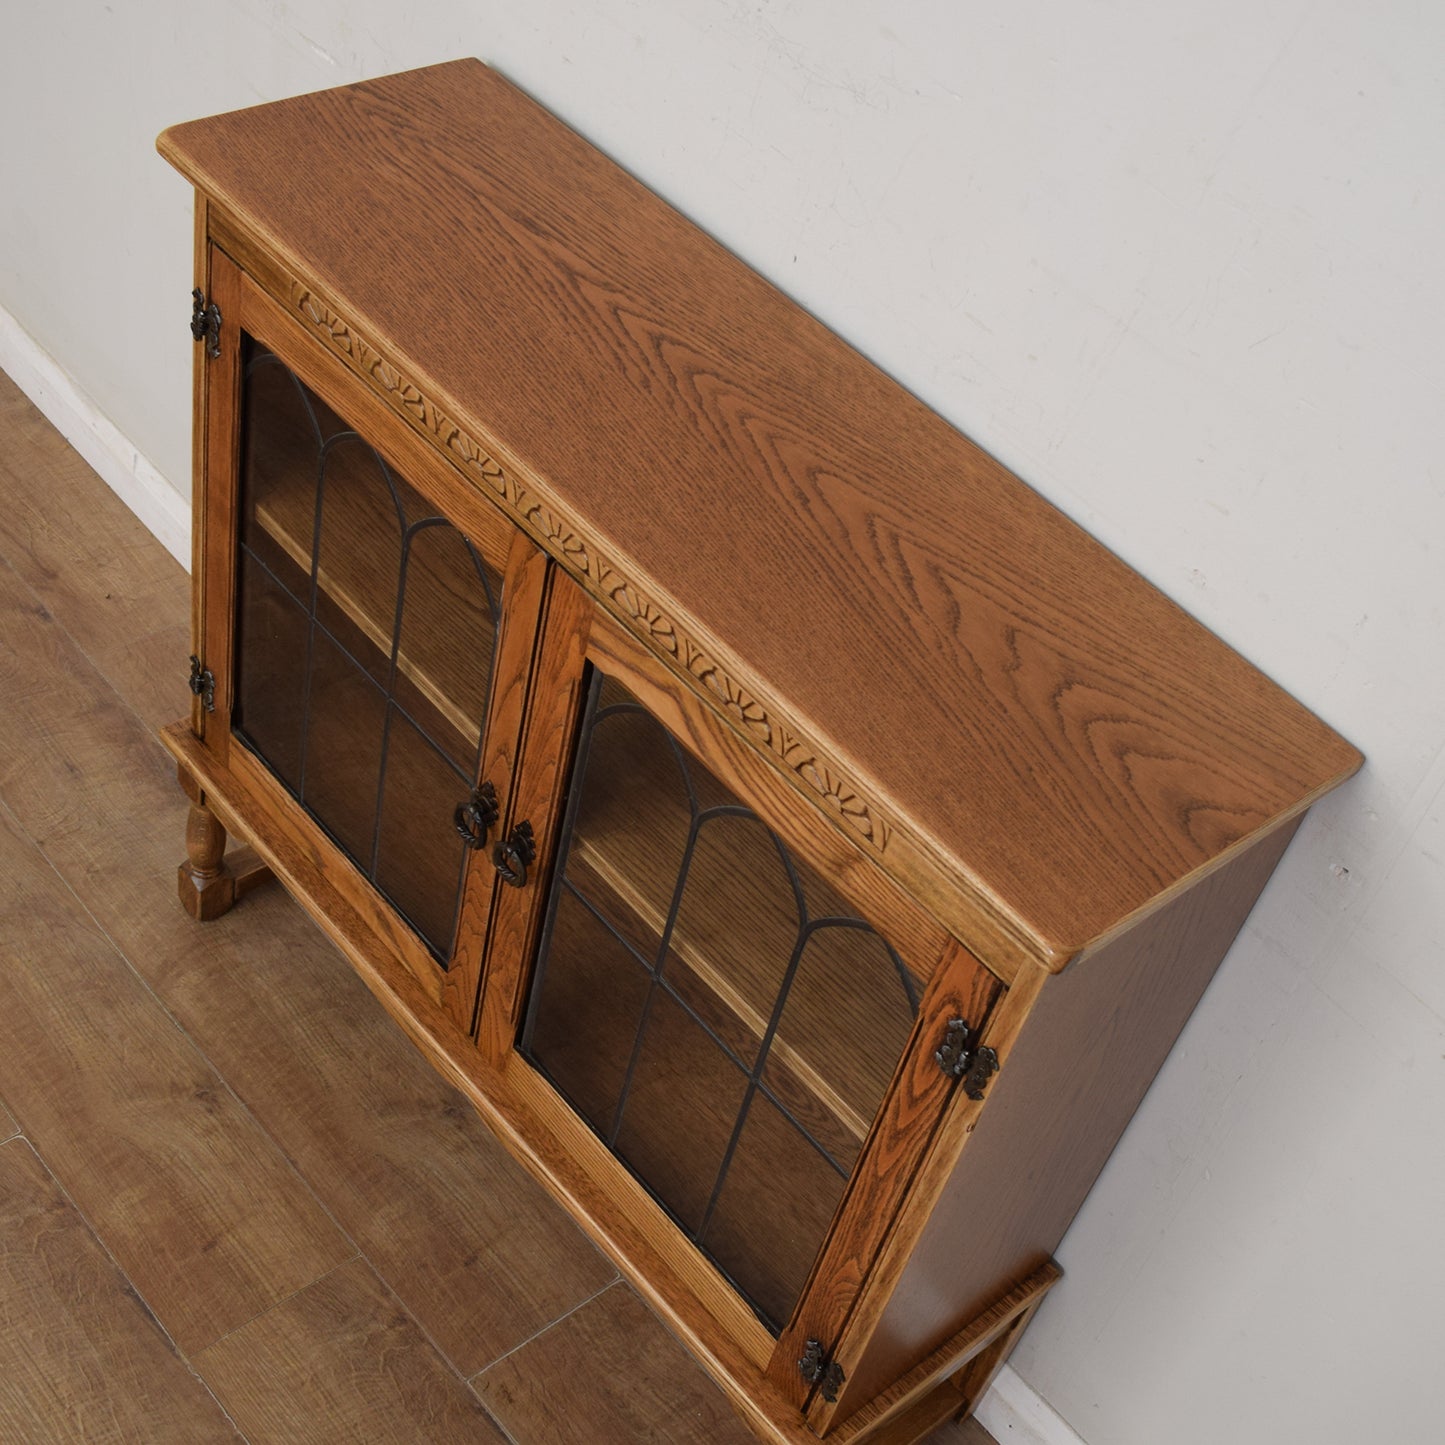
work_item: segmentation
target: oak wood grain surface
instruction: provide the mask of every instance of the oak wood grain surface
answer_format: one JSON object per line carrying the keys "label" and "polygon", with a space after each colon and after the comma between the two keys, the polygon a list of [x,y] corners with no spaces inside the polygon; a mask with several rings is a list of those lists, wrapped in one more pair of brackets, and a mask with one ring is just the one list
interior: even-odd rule
{"label": "oak wood grain surface", "polygon": [[914,1417],[912,1436],[928,1426],[915,1418],[918,1410],[932,1416],[930,1424],[948,1417],[948,1411],[933,1415],[941,1400],[964,1398],[971,1410],[1011,1349],[1023,1327],[1062,1273],[1050,1260],[1003,1293],[889,1385],[860,1406],[844,1392],[835,1403],[816,1395],[810,1405],[810,1420],[819,1433],[829,1433],[842,1422],[837,1434],[838,1445],[854,1445],[860,1438],[872,1441],[874,1428],[887,1421],[880,1434],[883,1445],[910,1440],[911,1435],[901,1429],[910,1416]]}
{"label": "oak wood grain surface", "polygon": [[511,1053],[521,1018],[525,988],[542,921],[542,906],[546,891],[540,882],[550,876],[560,832],[545,821],[559,817],[582,700],[583,658],[592,610],[581,592],[553,571],[549,576],[542,611],[543,627],[538,639],[522,725],[520,760],[512,776],[507,809],[498,826],[502,837],[521,821],[542,822],[531,872],[539,886],[520,889],[498,886],[487,945],[488,959],[478,1006],[476,1031],[479,1049],[495,1063]]}
{"label": "oak wood grain surface", "polygon": [[0,1148],[0,1439],[12,1442],[67,1440],[163,1445],[199,1445],[240,1439],[205,1385],[194,1375],[28,1143],[17,1138]]}
{"label": "oak wood grain surface", "polygon": [[[203,438],[202,469],[195,472],[192,496],[193,530],[191,561],[194,579],[192,652],[212,675],[211,693],[191,697],[191,723],[198,736],[204,736],[218,756],[224,758],[230,743],[230,728],[224,724],[232,708],[233,662],[236,634],[231,622],[236,602],[237,569],[234,565],[239,525],[239,475],[232,463],[241,434],[241,358],[233,327],[223,333],[226,342],[212,358],[210,344],[199,348],[207,365],[196,367],[192,388],[194,416]],[[210,256],[206,294],[223,315],[236,316],[240,309],[242,272],[223,254]]]}
{"label": "oak wood grain surface", "polygon": [[[501,77],[474,61],[460,61],[172,128],[161,151],[340,313],[318,325],[353,354],[363,334],[382,356],[397,403],[427,416],[446,446],[458,426],[546,510],[557,554],[620,597],[631,587],[644,627],[734,697],[738,723],[832,801],[833,815],[887,853],[890,830],[937,861],[955,885],[1002,911],[1055,967],[1241,840],[1355,770],[1357,752],[976,446]],[[426,286],[398,285],[397,257]]]}
{"label": "oak wood grain surface", "polygon": [[[174,879],[187,803],[152,732],[183,709],[189,587],[183,571],[2,375],[0,379],[0,557],[9,601],[0,626],[0,810],[62,882],[66,904],[101,956],[116,948],[134,972],[136,1006],[111,1013],[110,1062],[123,1070],[161,1034],[194,1047],[358,1246],[443,1364],[460,1379],[552,1325],[612,1278],[592,1246],[495,1145],[476,1117],[404,1040],[334,949],[280,889],[261,889],[219,923],[197,928],[175,904]],[[230,1379],[245,1378],[244,1347],[268,1348],[272,1329],[247,1326],[175,1369],[163,1363],[170,1347],[116,1259],[164,1248],[176,1205],[154,1189],[135,1201],[113,1242],[106,1215],[43,1202],[47,1222],[23,1238],[20,1262],[6,1253],[15,1239],[0,1222],[0,1319],[20,1310],[23,1367],[0,1366],[0,1437],[40,1443],[74,1439],[77,1411],[96,1426],[89,1439],[206,1442],[237,1437],[197,1382],[204,1358],[226,1359]],[[436,1379],[407,1330],[350,1315],[342,1303],[332,1333],[278,1327],[303,1353],[315,1347],[318,1379],[336,1381],[349,1368],[385,1377],[390,1344],[401,1344],[421,1381]],[[335,1438],[334,1412],[351,1424],[353,1438],[406,1441],[424,1437],[432,1389],[397,1389],[359,1426],[353,1404],[334,1402],[327,1387],[296,1395],[290,1439]],[[31,1089],[63,1094],[75,1130],[97,1122],[74,1096],[68,1054],[59,1072],[12,1091],[0,1080],[0,1139]],[[231,1150],[189,1154],[193,1189],[218,1198],[236,1189]],[[681,1351],[674,1369],[648,1386],[690,1401],[715,1389]],[[174,1279],[193,1314],[212,1308],[213,1273],[206,1267]],[[182,1089],[156,1104],[157,1129],[182,1129],[195,1098]],[[45,1369],[48,1415],[34,1416],[19,1400],[24,1370]],[[933,1445],[971,1445],[987,1438],[975,1425],[944,1427]],[[13,958],[20,926],[11,909],[0,910],[0,944]],[[27,1139],[4,1147],[45,1149],[45,1139],[26,1116]],[[294,1195],[294,1178],[284,1170],[272,1179],[282,1201]],[[0,1197],[34,1199],[6,1173]],[[515,1445],[551,1445],[552,1436],[516,1432]],[[405,1400],[423,1412],[415,1425],[396,1413]],[[564,1391],[568,1381],[538,1374],[537,1386]],[[92,1017],[99,1000],[81,1000],[80,1017]],[[598,1445],[631,1445],[598,1430]],[[22,1429],[5,1408],[24,1409]]]}
{"label": "oak wood grain surface", "polygon": [[[535,637],[546,594],[551,564],[523,533],[513,533],[505,578],[502,628],[495,655],[487,728],[479,758],[478,777],[494,788],[500,816],[493,838],[505,837],[499,824],[511,813],[528,689],[532,674]],[[496,876],[488,849],[471,849],[463,881],[453,959],[443,984],[443,999],[459,1030],[470,1034],[475,1022],[488,929],[493,916],[493,896],[503,888]]]}

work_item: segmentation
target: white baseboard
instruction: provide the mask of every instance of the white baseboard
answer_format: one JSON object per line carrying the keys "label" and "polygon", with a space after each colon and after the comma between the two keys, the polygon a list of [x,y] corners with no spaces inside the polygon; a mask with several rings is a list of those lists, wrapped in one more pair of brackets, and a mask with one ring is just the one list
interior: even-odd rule
{"label": "white baseboard", "polygon": [[4,307],[0,305],[0,370],[4,370],[64,437],[178,561],[189,570],[191,519],[189,503],[97,407],[95,403]]}
{"label": "white baseboard", "polygon": [[978,1420],[1001,1445],[1086,1445],[1085,1441],[1011,1368],[1005,1364],[975,1411]]}

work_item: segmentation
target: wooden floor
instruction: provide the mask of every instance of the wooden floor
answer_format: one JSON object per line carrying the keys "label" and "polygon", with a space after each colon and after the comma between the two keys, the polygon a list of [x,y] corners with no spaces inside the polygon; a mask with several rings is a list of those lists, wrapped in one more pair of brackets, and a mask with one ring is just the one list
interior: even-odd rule
{"label": "wooden floor", "polygon": [[[426,1067],[330,944],[277,886],[264,888],[213,925],[193,925],[173,898],[186,809],[155,731],[187,710],[188,578],[0,373],[0,1441],[184,1442],[515,1442],[519,1445],[606,1445],[632,1441],[743,1445],[750,1439],[723,1397],[600,1254],[492,1140],[468,1106]],[[972,1421],[937,1431],[933,1445],[985,1445],[992,1438]]]}

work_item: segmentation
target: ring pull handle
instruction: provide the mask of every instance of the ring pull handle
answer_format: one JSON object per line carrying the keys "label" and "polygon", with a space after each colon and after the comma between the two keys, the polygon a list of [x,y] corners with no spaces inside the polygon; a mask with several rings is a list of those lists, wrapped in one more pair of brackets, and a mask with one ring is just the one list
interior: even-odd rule
{"label": "ring pull handle", "polygon": [[485,846],[488,832],[498,822],[500,811],[495,789],[491,781],[484,781],[478,788],[474,789],[469,798],[456,806],[453,819],[456,830],[469,848],[479,849]]}
{"label": "ring pull handle", "polygon": [[493,850],[493,864],[502,881],[512,887],[521,888],[527,882],[528,869],[535,859],[536,845],[532,827],[529,821],[524,820],[516,825],[506,839],[498,842]]}

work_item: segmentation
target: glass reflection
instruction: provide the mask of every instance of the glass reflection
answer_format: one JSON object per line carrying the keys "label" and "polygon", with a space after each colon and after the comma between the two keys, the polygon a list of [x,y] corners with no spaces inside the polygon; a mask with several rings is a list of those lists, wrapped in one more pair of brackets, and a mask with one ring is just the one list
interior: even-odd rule
{"label": "glass reflection", "polygon": [[243,343],[241,503],[233,728],[445,963],[451,953],[465,852],[450,819],[474,783],[484,728],[499,614],[501,578],[435,509],[270,352],[247,337]]}
{"label": "glass reflection", "polygon": [[918,1006],[917,982],[891,947],[729,789],[692,757],[615,679],[593,672],[543,939],[519,1046],[776,1333],[791,1312],[906,1043]]}

